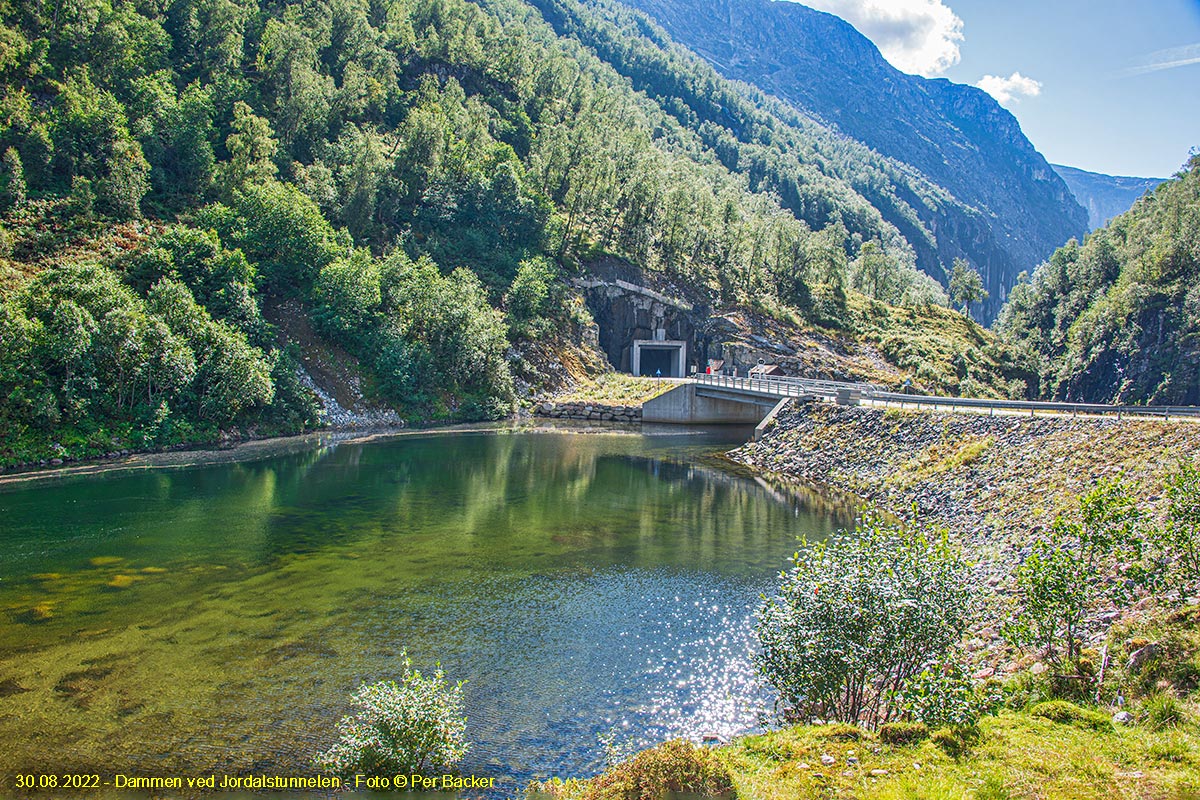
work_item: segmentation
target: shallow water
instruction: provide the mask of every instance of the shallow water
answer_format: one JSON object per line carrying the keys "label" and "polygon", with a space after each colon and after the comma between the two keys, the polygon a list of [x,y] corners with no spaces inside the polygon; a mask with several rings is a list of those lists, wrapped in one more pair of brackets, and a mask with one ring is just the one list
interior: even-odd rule
{"label": "shallow water", "polygon": [[743,433],[673,432],[667,435],[490,432],[418,436],[324,447],[245,463],[100,475],[0,488],[0,742],[0,778],[11,793],[14,773],[72,772],[163,776],[236,773],[310,774],[312,756],[329,745],[352,690],[362,683],[398,676],[403,651],[422,669],[440,662],[451,680],[465,679],[470,752],[462,771],[496,778],[502,794],[513,794],[531,778],[591,774],[603,766],[602,734],[625,746],[714,732],[726,736],[752,729],[770,698],[752,674],[750,615],[803,534],[821,537],[850,519],[721,468],[706,456],[738,443]]}

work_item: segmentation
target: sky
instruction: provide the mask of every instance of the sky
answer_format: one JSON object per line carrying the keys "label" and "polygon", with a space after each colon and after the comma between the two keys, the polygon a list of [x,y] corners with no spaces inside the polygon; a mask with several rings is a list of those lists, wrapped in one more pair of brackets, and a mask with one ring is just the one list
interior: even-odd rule
{"label": "sky", "polygon": [[990,93],[1017,117],[1026,135],[1049,161],[1107,174],[1146,177],[1169,177],[1182,167],[1192,148],[1200,148],[1200,0],[880,0],[801,0],[805,5],[842,16],[872,40],[892,64],[907,72],[975,85]]}

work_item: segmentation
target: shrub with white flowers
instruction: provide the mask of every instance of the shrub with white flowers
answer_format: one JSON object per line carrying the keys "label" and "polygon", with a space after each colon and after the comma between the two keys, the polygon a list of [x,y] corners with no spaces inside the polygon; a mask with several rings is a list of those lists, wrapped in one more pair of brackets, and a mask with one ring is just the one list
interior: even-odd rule
{"label": "shrub with white flowers", "polygon": [[402,682],[387,681],[361,686],[352,697],[352,704],[358,711],[341,719],[338,728],[341,740],[316,758],[317,766],[336,775],[361,774],[372,776],[384,776],[398,774],[443,774],[464,758],[469,746],[464,739],[466,720],[463,710],[462,681],[451,687],[440,667],[428,678],[412,668],[408,657],[403,655],[404,671]]}

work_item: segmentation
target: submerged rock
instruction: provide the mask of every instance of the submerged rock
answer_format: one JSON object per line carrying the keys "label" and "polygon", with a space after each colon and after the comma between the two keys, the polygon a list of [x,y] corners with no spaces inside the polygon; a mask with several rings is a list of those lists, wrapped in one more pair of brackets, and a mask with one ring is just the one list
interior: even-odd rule
{"label": "submerged rock", "polygon": [[30,608],[27,616],[33,621],[38,622],[47,620],[53,618],[54,614],[52,605],[48,603],[39,603]]}

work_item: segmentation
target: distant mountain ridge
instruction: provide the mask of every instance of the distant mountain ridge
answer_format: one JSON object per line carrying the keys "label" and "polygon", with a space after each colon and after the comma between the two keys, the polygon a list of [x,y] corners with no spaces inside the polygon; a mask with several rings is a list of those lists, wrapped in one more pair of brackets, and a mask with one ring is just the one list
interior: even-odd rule
{"label": "distant mountain ridge", "polygon": [[1053,168],[1064,180],[1080,204],[1089,212],[1089,230],[1100,228],[1117,216],[1129,210],[1140,197],[1162,183],[1166,179],[1106,175],[1063,165],[1054,164]]}
{"label": "distant mountain ridge", "polygon": [[944,227],[935,231],[943,264],[960,255],[981,271],[991,296],[983,308],[985,319],[995,317],[1020,271],[1032,269],[1065,241],[1087,230],[1087,213],[1058,174],[1023,134],[1015,117],[982,90],[948,81],[905,74],[891,66],[868,39],[840,18],[795,3],[766,0],[624,0],[629,5],[650,15],[681,43],[708,59],[724,76],[750,83],[825,121],[882,154],[909,165],[952,194],[956,200],[981,212],[990,223],[992,237]]}

